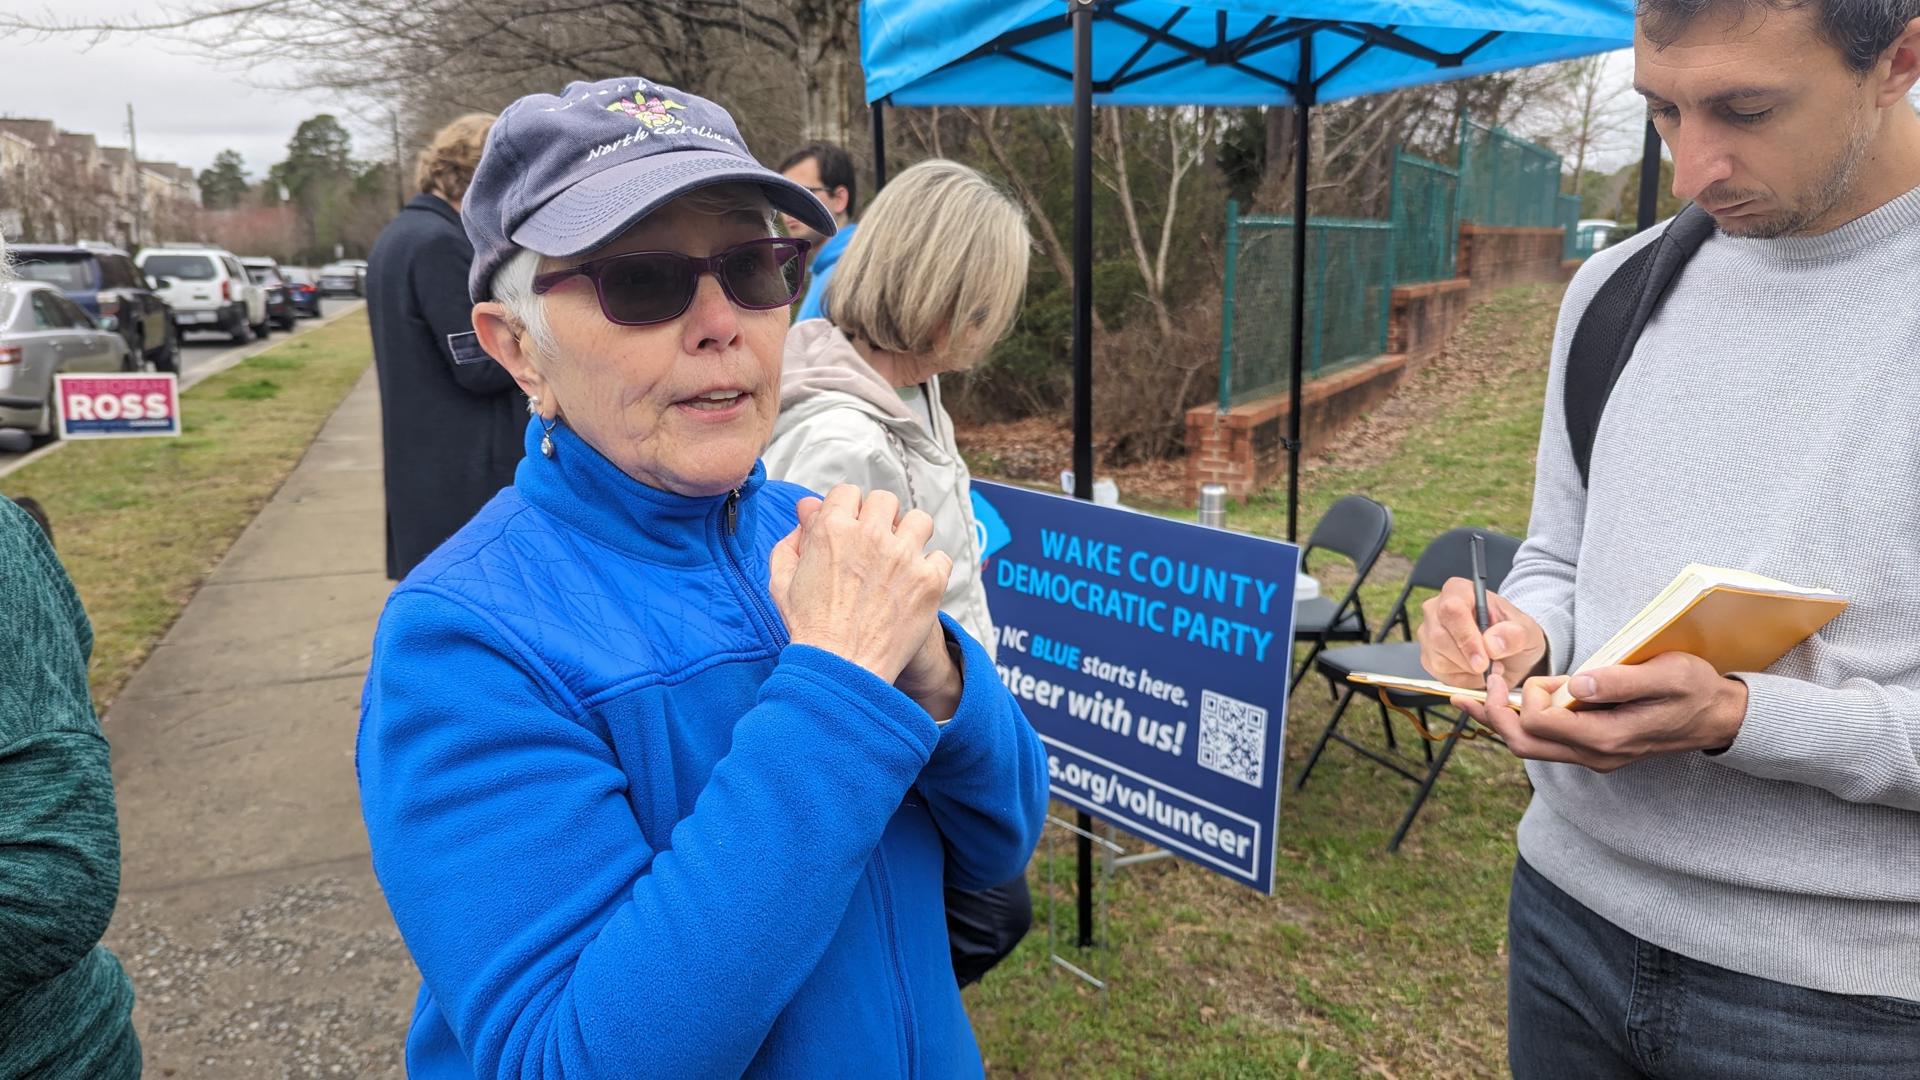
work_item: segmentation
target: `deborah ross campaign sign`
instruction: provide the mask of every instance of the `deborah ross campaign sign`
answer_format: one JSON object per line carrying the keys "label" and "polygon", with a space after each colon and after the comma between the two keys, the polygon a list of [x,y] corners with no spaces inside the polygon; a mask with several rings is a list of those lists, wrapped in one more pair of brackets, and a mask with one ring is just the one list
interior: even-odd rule
{"label": "deborah ross campaign sign", "polygon": [[999,673],[1046,744],[1052,794],[1127,831],[1265,893],[1270,893],[1299,548],[1292,545],[977,480],[972,487],[978,542],[996,636]]}
{"label": "deborah ross campaign sign", "polygon": [[177,378],[174,374],[63,374],[56,377],[62,439],[168,436],[181,434]]}

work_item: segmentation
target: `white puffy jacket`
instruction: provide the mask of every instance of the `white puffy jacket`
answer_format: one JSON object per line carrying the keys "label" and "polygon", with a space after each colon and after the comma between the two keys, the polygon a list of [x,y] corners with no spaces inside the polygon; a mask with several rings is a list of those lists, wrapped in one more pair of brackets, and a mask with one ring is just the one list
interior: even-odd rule
{"label": "white puffy jacket", "polygon": [[813,319],[793,324],[784,347],[780,416],[763,457],[769,476],[823,493],[838,483],[851,483],[864,490],[885,489],[897,495],[904,507],[924,510],[935,521],[931,547],[947,552],[954,568],[941,607],[993,654],[996,646],[977,550],[970,494],[970,474],[958,451],[951,421],[940,402],[937,380],[929,384],[930,431],[900,397],[898,391],[867,364],[844,335],[827,320]]}

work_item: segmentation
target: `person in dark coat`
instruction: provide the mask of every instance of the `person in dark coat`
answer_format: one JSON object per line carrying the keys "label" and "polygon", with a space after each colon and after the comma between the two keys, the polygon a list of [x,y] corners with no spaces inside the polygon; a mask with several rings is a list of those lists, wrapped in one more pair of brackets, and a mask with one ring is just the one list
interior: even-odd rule
{"label": "person in dark coat", "polygon": [[467,280],[473,254],[458,213],[494,117],[470,113],[442,129],[420,156],[416,178],[420,191],[381,233],[368,260],[367,295],[382,404],[388,577],[398,581],[462,526],[498,491],[511,483],[523,452],[526,401],[505,369],[483,355],[477,363],[456,363],[447,336],[472,330]]}

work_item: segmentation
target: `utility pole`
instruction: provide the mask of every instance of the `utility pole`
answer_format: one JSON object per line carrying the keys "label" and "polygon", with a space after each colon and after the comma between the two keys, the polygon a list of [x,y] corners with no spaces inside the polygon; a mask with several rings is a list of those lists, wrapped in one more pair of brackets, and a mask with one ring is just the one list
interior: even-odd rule
{"label": "utility pole", "polygon": [[390,109],[390,116],[394,153],[394,177],[397,209],[404,209],[406,202],[402,172],[401,143],[396,110]]}
{"label": "utility pole", "polygon": [[131,246],[137,249],[144,246],[144,224],[145,188],[137,145],[134,110],[130,101],[127,105],[127,126],[129,142],[129,152],[132,159],[133,175],[133,187],[134,229]]}

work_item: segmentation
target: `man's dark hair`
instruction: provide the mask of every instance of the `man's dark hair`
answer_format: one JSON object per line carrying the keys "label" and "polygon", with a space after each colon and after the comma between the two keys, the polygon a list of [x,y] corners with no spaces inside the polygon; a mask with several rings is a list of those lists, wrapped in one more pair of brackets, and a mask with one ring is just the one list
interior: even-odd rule
{"label": "man's dark hair", "polygon": [[782,173],[810,159],[815,162],[824,188],[830,192],[843,186],[848,194],[847,217],[854,217],[857,203],[857,178],[853,159],[843,147],[828,142],[813,142],[801,147],[790,154],[777,170]]}
{"label": "man's dark hair", "polygon": [[1920,0],[1639,0],[1637,13],[1648,39],[1661,48],[1674,42],[1694,20],[1708,13],[1721,12],[1734,16],[1751,7],[1765,7],[1779,12],[1813,8],[1820,34],[1840,52],[1849,68],[1859,75],[1866,75],[1912,20],[1920,17]]}

